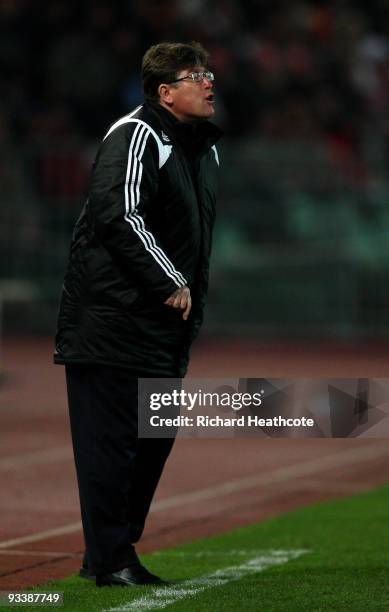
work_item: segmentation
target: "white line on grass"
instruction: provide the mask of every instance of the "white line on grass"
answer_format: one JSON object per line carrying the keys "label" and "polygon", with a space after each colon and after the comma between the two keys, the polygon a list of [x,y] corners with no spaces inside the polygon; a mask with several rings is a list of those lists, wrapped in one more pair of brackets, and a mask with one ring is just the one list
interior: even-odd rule
{"label": "white line on grass", "polygon": [[[257,555],[271,554],[275,556],[284,556],[289,554],[290,550],[270,549],[237,549],[215,550],[187,551],[179,551],[167,549],[163,550],[152,552],[153,556],[194,558],[215,557],[238,557],[236,556],[248,557],[254,555],[259,556]],[[296,551],[301,553],[310,552],[304,549]]]}
{"label": "white line on grass", "polygon": [[144,611],[164,608],[180,600],[193,597],[204,591],[215,587],[222,586],[230,582],[239,580],[248,576],[265,570],[273,566],[278,566],[298,557],[310,551],[302,549],[298,550],[274,550],[270,551],[266,554],[254,557],[241,564],[219,569],[212,573],[184,581],[173,586],[169,586],[153,588],[148,594],[116,607],[107,609],[102,612],[129,612],[133,610],[139,611],[140,610]]}
{"label": "white line on grass", "polygon": [[[270,484],[284,482],[310,475],[314,475],[323,471],[350,466],[389,455],[388,443],[378,445],[375,440],[374,444],[361,448],[354,448],[314,459],[310,458],[304,461],[271,470],[265,473],[241,478],[225,482],[202,489],[165,498],[154,502],[151,507],[151,513],[163,511],[201,501],[218,498],[222,496]],[[61,536],[81,530],[81,521],[65,525],[64,526],[0,542],[0,550],[14,546],[43,540],[53,537]]]}

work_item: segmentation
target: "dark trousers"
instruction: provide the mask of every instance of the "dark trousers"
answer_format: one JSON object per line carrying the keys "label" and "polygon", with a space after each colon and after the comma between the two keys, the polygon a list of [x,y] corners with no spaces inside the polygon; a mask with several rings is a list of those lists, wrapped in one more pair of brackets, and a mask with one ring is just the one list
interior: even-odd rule
{"label": "dark trousers", "polygon": [[136,556],[132,544],[137,542],[141,536],[152,499],[165,463],[174,442],[173,438],[139,439],[137,429],[137,409],[138,381],[123,370],[104,366],[86,365],[66,365],[66,375],[71,429],[80,500],[83,528],[89,566],[92,573],[99,574],[117,571],[133,563]]}

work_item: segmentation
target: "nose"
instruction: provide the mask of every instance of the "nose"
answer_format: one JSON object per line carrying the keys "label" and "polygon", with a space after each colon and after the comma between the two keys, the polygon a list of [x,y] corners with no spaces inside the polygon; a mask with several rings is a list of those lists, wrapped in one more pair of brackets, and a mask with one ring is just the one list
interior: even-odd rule
{"label": "nose", "polygon": [[205,77],[203,79],[203,84],[205,87],[206,88],[212,89],[213,87],[213,81],[210,80]]}

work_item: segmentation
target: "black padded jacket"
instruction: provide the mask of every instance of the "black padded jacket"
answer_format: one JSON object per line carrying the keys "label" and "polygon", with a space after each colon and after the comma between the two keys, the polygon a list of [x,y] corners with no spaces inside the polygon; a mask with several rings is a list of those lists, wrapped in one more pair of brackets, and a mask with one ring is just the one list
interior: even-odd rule
{"label": "black padded jacket", "polygon": [[[77,363],[92,363],[127,368],[135,377],[159,377],[184,376],[187,368],[190,346],[201,325],[208,284],[209,263],[218,184],[218,156],[215,144],[222,133],[213,123],[183,124],[161,106],[146,103],[114,123],[109,129],[100,146],[92,170],[88,198],[74,229],[59,311],[54,360],[58,364]],[[193,302],[192,311],[187,321],[182,320],[182,312],[163,303],[179,287],[189,285]]]}

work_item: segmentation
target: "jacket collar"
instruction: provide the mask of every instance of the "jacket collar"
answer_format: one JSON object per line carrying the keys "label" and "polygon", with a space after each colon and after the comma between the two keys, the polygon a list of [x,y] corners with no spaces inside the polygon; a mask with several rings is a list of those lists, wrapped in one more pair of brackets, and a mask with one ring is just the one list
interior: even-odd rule
{"label": "jacket collar", "polygon": [[159,104],[147,102],[146,104],[160,119],[163,127],[174,139],[178,140],[181,146],[186,150],[202,153],[211,148],[222,136],[222,131],[215,125],[208,121],[204,121],[197,123],[185,123],[181,122],[170,112]]}

